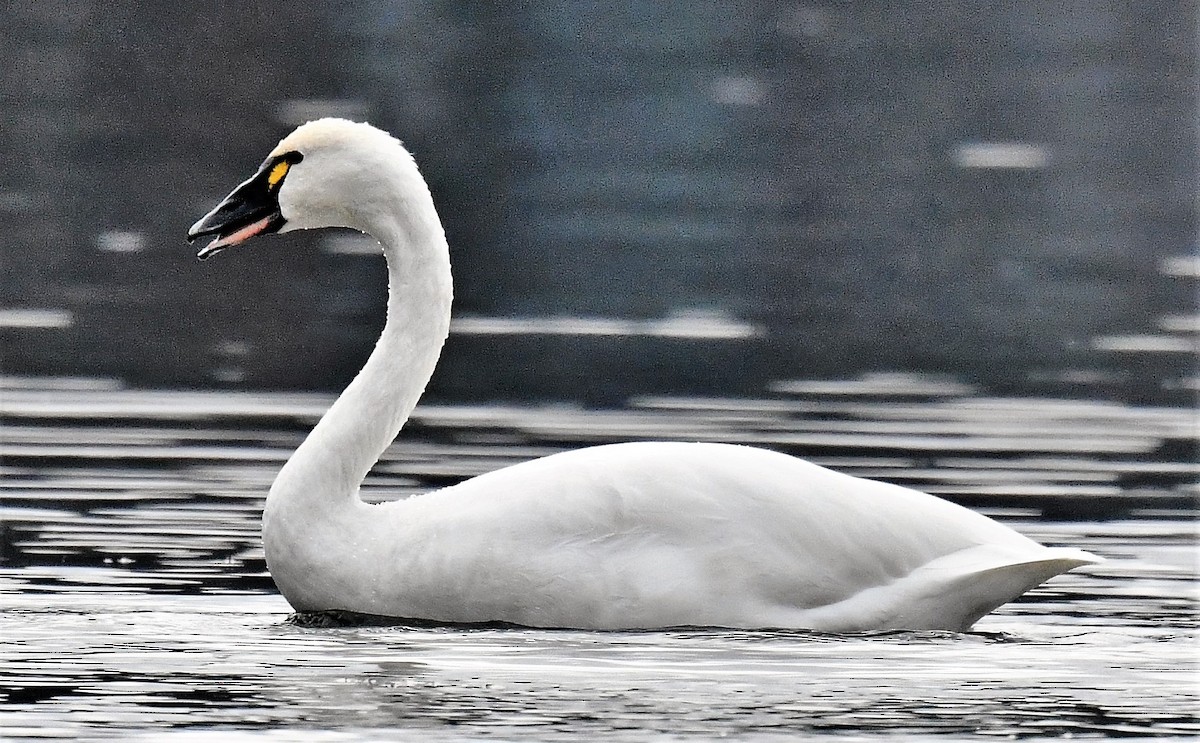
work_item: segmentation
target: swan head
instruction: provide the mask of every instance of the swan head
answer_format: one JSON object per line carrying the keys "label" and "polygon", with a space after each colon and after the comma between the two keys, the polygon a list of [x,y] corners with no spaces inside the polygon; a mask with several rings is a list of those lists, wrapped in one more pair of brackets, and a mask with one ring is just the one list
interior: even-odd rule
{"label": "swan head", "polygon": [[407,151],[393,136],[368,124],[330,118],[308,122],[287,135],[269,154],[259,169],[188,230],[189,243],[202,236],[215,235],[216,239],[198,251],[201,260],[261,234],[325,227],[349,227],[370,233],[380,217],[397,213],[396,193],[428,191]]}

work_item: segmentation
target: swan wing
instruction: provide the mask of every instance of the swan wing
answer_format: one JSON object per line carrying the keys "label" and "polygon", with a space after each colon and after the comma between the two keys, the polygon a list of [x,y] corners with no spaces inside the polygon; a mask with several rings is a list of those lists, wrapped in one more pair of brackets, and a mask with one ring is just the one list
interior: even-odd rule
{"label": "swan wing", "polygon": [[[732,445],[642,442],[581,449],[508,467],[451,487],[376,509],[377,540],[394,540],[396,547],[380,565],[371,595],[362,598],[372,613],[462,621],[505,621],[534,626],[605,628],[685,625],[802,627],[837,630],[901,627],[959,629],[979,606],[994,601],[980,615],[1065,568],[1066,562],[1044,562],[1046,548],[983,516],[931,496],[897,486],[849,477],[779,453]],[[971,580],[990,571],[1011,576],[976,589],[980,597],[965,600]]]}

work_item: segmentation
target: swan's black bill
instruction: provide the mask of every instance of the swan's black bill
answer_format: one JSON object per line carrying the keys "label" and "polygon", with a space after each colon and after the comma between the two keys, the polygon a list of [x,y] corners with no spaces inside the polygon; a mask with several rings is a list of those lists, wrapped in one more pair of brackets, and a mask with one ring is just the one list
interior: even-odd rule
{"label": "swan's black bill", "polygon": [[186,236],[189,243],[204,235],[216,235],[217,239],[199,250],[196,257],[204,261],[224,248],[239,244],[255,236],[279,231],[286,222],[280,211],[278,199],[279,188],[290,167],[303,157],[298,153],[289,153],[268,159],[254,176],[241,184],[212,210],[191,226]]}

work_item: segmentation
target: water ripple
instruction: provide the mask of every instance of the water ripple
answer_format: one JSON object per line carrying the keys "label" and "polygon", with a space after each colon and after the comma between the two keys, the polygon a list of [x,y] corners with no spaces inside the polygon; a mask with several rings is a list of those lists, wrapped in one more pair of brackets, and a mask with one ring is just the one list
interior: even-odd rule
{"label": "water ripple", "polygon": [[[293,618],[266,572],[258,534],[262,499],[277,467],[328,400],[314,396],[135,392],[117,386],[24,388],[0,400],[5,432],[0,470],[0,734],[7,739],[200,739],[316,741],[533,737],[540,740],[682,738],[776,739],[818,734],[863,740],[883,734],[929,737],[1196,736],[1198,652],[1196,526],[1190,518],[1197,472],[1179,411],[1094,404],[984,400],[965,388],[904,388],[936,399],[918,406],[905,399],[868,403],[860,383],[848,400],[793,382],[787,398],[755,401],[649,398],[627,412],[489,407],[425,407],[402,445],[391,448],[363,488],[368,500],[391,500],[580,442],[688,434],[691,439],[753,440],[852,472],[925,488],[998,516],[1039,541],[1094,550],[1109,561],[1059,577],[982,620],[975,632],[877,632],[848,635],[692,628],[637,632],[589,632],[368,622],[346,617]],[[1038,433],[1023,450],[1020,418],[1029,416]]]}

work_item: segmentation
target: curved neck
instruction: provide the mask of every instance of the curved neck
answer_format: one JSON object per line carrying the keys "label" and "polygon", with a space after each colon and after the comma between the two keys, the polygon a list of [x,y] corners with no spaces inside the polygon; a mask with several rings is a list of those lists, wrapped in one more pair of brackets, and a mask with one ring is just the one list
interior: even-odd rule
{"label": "curved neck", "polygon": [[380,240],[387,263],[389,280],[386,325],[366,364],[280,471],[268,497],[268,505],[285,499],[292,505],[306,504],[310,509],[323,510],[356,501],[359,484],[405,423],[432,375],[449,329],[452,282],[447,242],[427,188],[423,183],[414,191],[410,182],[397,197],[390,213],[364,215],[362,229]]}

